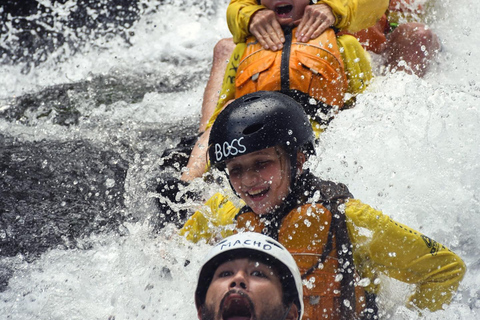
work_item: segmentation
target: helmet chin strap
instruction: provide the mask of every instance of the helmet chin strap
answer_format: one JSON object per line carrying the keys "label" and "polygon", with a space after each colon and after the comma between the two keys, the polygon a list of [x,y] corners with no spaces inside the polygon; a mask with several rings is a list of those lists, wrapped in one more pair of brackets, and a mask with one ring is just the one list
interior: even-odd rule
{"label": "helmet chin strap", "polygon": [[300,175],[301,173],[297,168],[297,152],[292,152],[292,153],[290,156],[290,192],[293,192],[295,188],[297,183],[297,179]]}
{"label": "helmet chin strap", "polygon": [[285,320],[287,317],[292,307],[293,303],[294,302],[292,302],[286,311],[284,315],[281,320]]}

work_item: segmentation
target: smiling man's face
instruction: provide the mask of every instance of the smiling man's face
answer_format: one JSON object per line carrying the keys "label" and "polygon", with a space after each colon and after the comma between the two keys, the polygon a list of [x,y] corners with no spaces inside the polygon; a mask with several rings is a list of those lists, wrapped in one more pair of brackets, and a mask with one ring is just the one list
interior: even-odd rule
{"label": "smiling man's face", "polygon": [[225,262],[218,267],[215,272],[213,278],[207,291],[205,302],[200,311],[199,315],[201,320],[274,320],[281,319],[284,315],[287,309],[283,304],[282,299],[283,295],[282,291],[282,287],[278,273],[271,267],[263,263],[246,258],[242,258]]}

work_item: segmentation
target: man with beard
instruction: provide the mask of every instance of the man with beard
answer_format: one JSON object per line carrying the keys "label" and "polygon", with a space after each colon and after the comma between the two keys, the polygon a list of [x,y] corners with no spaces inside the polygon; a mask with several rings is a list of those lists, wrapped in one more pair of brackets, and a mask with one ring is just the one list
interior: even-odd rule
{"label": "man with beard", "polygon": [[205,259],[199,274],[195,297],[195,299],[199,320],[225,320],[229,319],[254,320],[300,320],[303,314],[303,292],[300,274],[294,259],[288,251],[279,243],[270,237],[257,233],[246,232],[234,235],[223,240],[210,250]]}

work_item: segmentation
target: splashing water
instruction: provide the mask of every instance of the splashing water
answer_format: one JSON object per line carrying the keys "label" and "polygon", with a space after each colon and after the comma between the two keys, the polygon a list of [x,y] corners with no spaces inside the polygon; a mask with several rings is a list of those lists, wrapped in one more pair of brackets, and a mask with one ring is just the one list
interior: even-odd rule
{"label": "splashing water", "polygon": [[[158,177],[162,151],[179,142],[179,137],[196,132],[204,87],[210,70],[213,47],[218,40],[229,35],[225,20],[226,1],[204,0],[194,6],[181,0],[160,1],[141,0],[129,9],[128,25],[122,22],[104,27],[103,31],[89,36],[88,27],[67,25],[65,17],[79,9],[75,1],[57,2],[41,1],[56,23],[43,25],[64,41],[37,59],[29,60],[28,55],[16,60],[4,53],[0,67],[0,116],[1,184],[10,186],[5,196],[28,199],[6,214],[2,211],[0,230],[0,313],[4,319],[191,319],[196,317],[193,296],[196,274],[209,245],[189,243],[177,235],[173,225],[153,234],[149,222],[156,211],[152,194]],[[421,319],[477,319],[480,308],[479,200],[480,150],[480,88],[478,77],[480,70],[476,55],[479,49],[478,20],[480,5],[472,0],[437,2],[430,10],[429,23],[442,40],[442,50],[432,70],[422,79],[401,73],[377,76],[367,92],[358,97],[356,107],[342,112],[333,120],[317,147],[318,156],[310,161],[311,167],[320,177],[346,183],[355,197],[446,245],[465,260],[468,271],[453,302],[442,311],[422,314]],[[381,279],[384,286],[381,298],[386,317],[393,319],[419,319],[420,315],[404,306],[410,287],[388,279]],[[2,36],[1,48],[14,48],[15,33],[11,27]],[[38,23],[42,21],[42,12],[31,15]],[[88,8],[89,15],[108,14]],[[206,188],[199,182],[198,189]]]}

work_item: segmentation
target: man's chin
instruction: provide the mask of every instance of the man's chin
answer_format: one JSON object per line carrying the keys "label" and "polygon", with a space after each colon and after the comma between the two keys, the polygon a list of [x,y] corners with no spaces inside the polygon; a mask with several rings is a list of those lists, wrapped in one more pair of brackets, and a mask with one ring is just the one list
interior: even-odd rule
{"label": "man's chin", "polygon": [[264,205],[252,204],[254,205],[249,205],[250,207],[256,215],[261,216],[268,214],[271,210],[272,207],[269,205]]}
{"label": "man's chin", "polygon": [[292,28],[292,29],[300,24],[301,20],[302,19],[294,20],[292,19],[294,18],[286,18],[284,19],[278,19],[276,20],[280,22],[279,23],[283,28],[288,27]]}
{"label": "man's chin", "polygon": [[274,205],[270,200],[266,201],[258,202],[250,201],[252,202],[247,202],[247,204],[252,210],[256,215],[261,216],[268,214],[278,208],[282,204],[278,205]]}
{"label": "man's chin", "polygon": [[294,25],[294,20],[291,18],[278,18],[277,16],[277,20],[282,27],[290,27]]}

